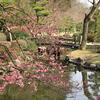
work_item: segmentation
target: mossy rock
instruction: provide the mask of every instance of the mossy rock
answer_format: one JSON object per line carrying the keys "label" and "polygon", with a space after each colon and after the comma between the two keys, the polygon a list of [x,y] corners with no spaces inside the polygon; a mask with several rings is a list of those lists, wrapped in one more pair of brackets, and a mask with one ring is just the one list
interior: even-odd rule
{"label": "mossy rock", "polygon": [[14,48],[18,47],[19,48],[18,44],[19,43],[22,48],[22,49],[26,49],[27,47],[27,42],[24,40],[18,40],[18,43],[17,43],[15,39],[13,42],[12,40],[11,48]]}
{"label": "mossy rock", "polygon": [[[11,46],[11,42],[7,41],[0,41],[0,44],[6,46],[8,48],[12,47]],[[3,48],[5,47],[1,46],[0,47],[4,47]]]}
{"label": "mossy rock", "polygon": [[7,41],[7,38],[5,34],[4,33],[0,33],[0,41]]}

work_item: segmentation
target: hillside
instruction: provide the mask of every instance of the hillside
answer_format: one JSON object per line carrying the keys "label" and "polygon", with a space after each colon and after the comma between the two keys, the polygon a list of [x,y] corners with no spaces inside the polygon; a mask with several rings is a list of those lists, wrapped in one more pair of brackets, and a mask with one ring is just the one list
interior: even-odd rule
{"label": "hillside", "polygon": [[64,27],[65,21],[65,20],[67,17],[71,17],[73,20],[74,21],[77,23],[82,22],[85,14],[88,10],[88,8],[86,8],[80,3],[74,0],[74,1],[69,2],[62,0],[56,1],[58,0],[51,0],[47,6],[48,9],[53,11],[52,14],[49,15],[47,20],[49,21],[47,21],[50,25],[54,25],[58,27],[62,27],[60,28]]}

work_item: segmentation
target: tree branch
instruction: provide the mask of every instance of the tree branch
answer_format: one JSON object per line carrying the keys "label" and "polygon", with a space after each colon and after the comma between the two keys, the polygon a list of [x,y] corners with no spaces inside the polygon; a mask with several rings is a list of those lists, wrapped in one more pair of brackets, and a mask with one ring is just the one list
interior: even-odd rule
{"label": "tree branch", "polygon": [[93,5],[97,3],[95,2],[97,1],[93,0]]}
{"label": "tree branch", "polygon": [[35,22],[35,20],[26,12],[21,8],[9,7],[4,7],[0,2],[0,6],[2,10],[2,11],[6,11],[11,10],[9,11],[14,10],[15,10],[20,12],[28,16],[31,20]]}
{"label": "tree branch", "polygon": [[89,0],[87,1],[92,4],[93,4],[93,2]]}
{"label": "tree branch", "polygon": [[[89,14],[88,13],[88,17],[90,18],[90,21],[96,11],[100,6],[100,0],[98,2],[93,5],[91,10]],[[95,0],[94,1],[95,3]]]}
{"label": "tree branch", "polygon": [[[8,48],[4,45],[0,43],[0,46],[4,47],[5,50],[10,59],[14,66],[12,66],[13,68],[21,72],[22,71],[24,70],[20,68],[15,64],[15,63],[12,57],[12,55]],[[3,70],[3,69],[2,68],[2,70]]]}
{"label": "tree branch", "polygon": [[94,0],[93,1],[89,0],[87,1],[89,2],[93,5],[96,4],[96,1]]}
{"label": "tree branch", "polygon": [[15,34],[12,33],[8,28],[9,27],[5,27],[8,32],[12,34],[12,35],[16,41],[23,55],[24,60],[26,57],[23,51],[21,46],[16,38]]}

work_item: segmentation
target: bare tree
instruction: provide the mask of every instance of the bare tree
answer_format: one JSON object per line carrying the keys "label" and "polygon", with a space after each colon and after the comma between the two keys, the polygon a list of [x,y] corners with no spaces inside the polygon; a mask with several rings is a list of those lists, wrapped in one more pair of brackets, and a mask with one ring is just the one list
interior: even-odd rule
{"label": "bare tree", "polygon": [[82,39],[81,48],[82,50],[86,49],[87,37],[88,32],[89,22],[92,20],[93,16],[97,10],[100,6],[100,0],[99,1],[93,0],[92,1],[88,0],[92,5],[91,9],[88,14],[85,14],[85,16],[83,24],[83,28]]}

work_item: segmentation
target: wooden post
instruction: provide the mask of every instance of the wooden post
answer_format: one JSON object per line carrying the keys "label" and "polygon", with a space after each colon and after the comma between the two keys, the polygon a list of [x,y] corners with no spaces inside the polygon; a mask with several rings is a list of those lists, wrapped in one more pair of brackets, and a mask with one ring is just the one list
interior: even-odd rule
{"label": "wooden post", "polygon": [[80,34],[79,39],[79,48],[80,48],[82,40],[82,36]]}
{"label": "wooden post", "polygon": [[77,42],[77,38],[74,34],[74,44],[76,47]]}

